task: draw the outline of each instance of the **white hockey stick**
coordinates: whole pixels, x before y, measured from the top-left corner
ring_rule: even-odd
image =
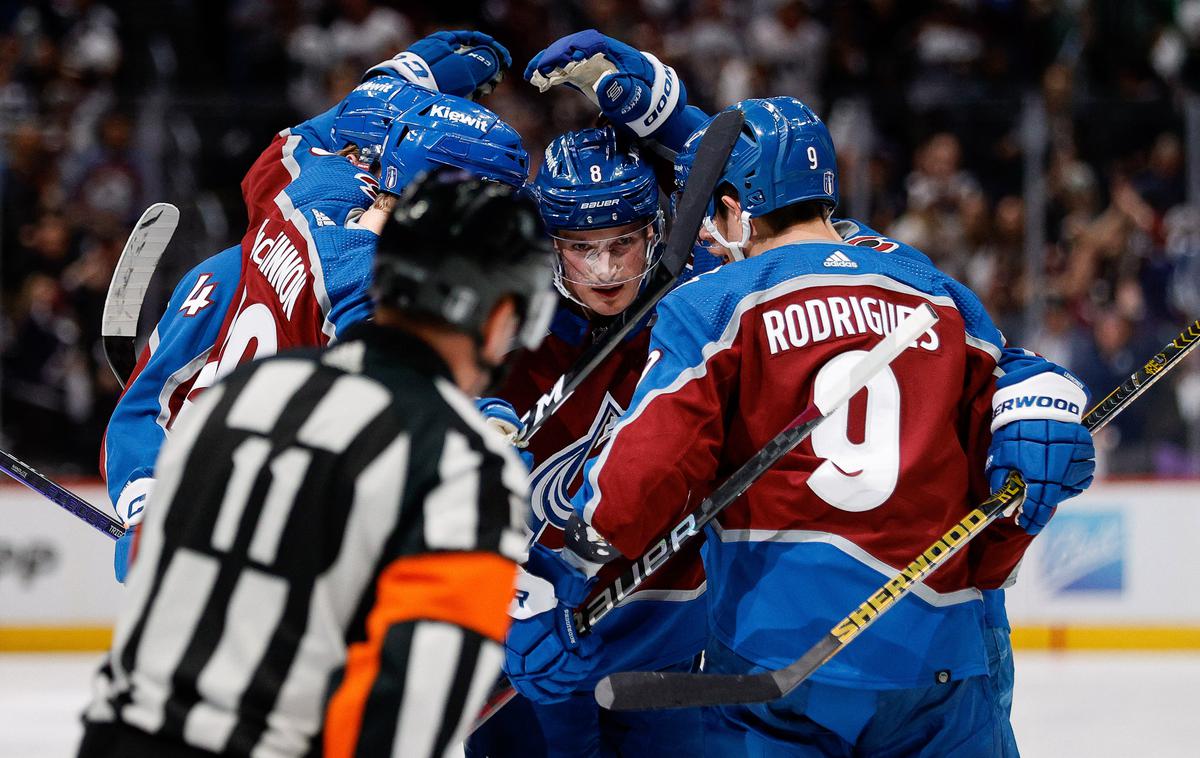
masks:
[[[117,379],[124,388],[136,364],[135,342],[140,311],[152,275],[178,224],[180,210],[168,203],[155,203],[146,209],[131,232],[111,279],[103,310],[101,330],[105,355]]]
[[[693,539],[702,534],[703,527],[748,490],[751,485],[784,456],[796,448],[816,427],[850,400],[881,370],[888,365],[939,320],[931,305],[922,304],[862,357],[850,370],[844,382],[812,402],[767,444],[744,463],[692,511],[655,543],[617,579],[589,601],[584,609],[576,614],[575,627],[580,634],[587,632]]]
[[[614,710],[642,710],[729,705],[774,701],[789,694],[887,612],[919,583],[951,559],[982,530],[999,517],[1008,516],[1023,505],[1027,485],[1017,471],[1010,472],[1003,486],[967,515],[868,598],[795,661],[781,669],[748,674],[694,674],[647,672],[622,672],[603,678],[594,692],[600,706]],[[1082,423],[1093,433],[1100,430],[1200,344],[1200,319],[1193,322],[1082,418]]]

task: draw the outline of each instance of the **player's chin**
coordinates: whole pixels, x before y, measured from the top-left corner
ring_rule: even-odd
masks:
[[[601,316],[613,316],[619,314],[631,304],[637,293],[637,280],[616,285],[605,287],[586,287],[581,298],[590,310]]]

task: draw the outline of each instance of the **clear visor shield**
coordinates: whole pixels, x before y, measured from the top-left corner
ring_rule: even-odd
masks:
[[[562,280],[584,287],[609,287],[616,286],[644,277],[648,271],[657,234],[656,219],[651,219],[643,226],[620,235],[593,239],[574,239],[551,234]]]

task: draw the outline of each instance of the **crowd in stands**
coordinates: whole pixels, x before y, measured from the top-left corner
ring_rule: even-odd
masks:
[[[152,325],[176,275],[243,234],[240,177],[275,131],[328,108],[356,83],[363,69],[439,28],[478,28],[499,38],[513,52],[513,70],[486,102],[521,132],[536,166],[542,147],[557,133],[588,124],[593,115],[583,98],[564,92],[539,93],[519,76],[530,56],[563,34],[593,26],[677,67],[693,103],[711,112],[742,98],[785,94],[799,97],[825,117],[838,145],[844,213],[916,246],[979,294],[1009,339],[1073,368],[1096,393],[1106,393],[1200,311],[1200,203],[1189,191],[1189,160],[1200,167],[1200,144],[1187,142],[1189,108],[1200,111],[1200,1],[1116,3],[1099,0],[497,0],[443,4],[377,0],[17,0],[0,8],[0,435],[4,447],[54,472],[92,475],[105,423],[120,390],[99,348],[99,319],[108,280],[132,223],[147,204],[164,199],[180,206],[185,218],[143,314],[143,330]],[[1194,360],[1099,439],[1103,469],[1112,474],[1200,475],[1200,368]]]

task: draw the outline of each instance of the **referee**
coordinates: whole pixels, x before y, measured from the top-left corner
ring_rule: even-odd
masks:
[[[376,318],[328,350],[290,353],[247,365],[207,391],[180,421],[160,456],[154,506],[148,509],[112,647],[96,679],[79,756],[181,758],[195,756],[441,756],[460,752],[464,733],[499,673],[515,570],[525,545],[526,471],[504,440],[476,412],[470,397],[483,391],[516,338],[536,347],[551,309],[551,260],[532,201],[503,185],[443,172],[413,183],[381,234],[375,265]]]

